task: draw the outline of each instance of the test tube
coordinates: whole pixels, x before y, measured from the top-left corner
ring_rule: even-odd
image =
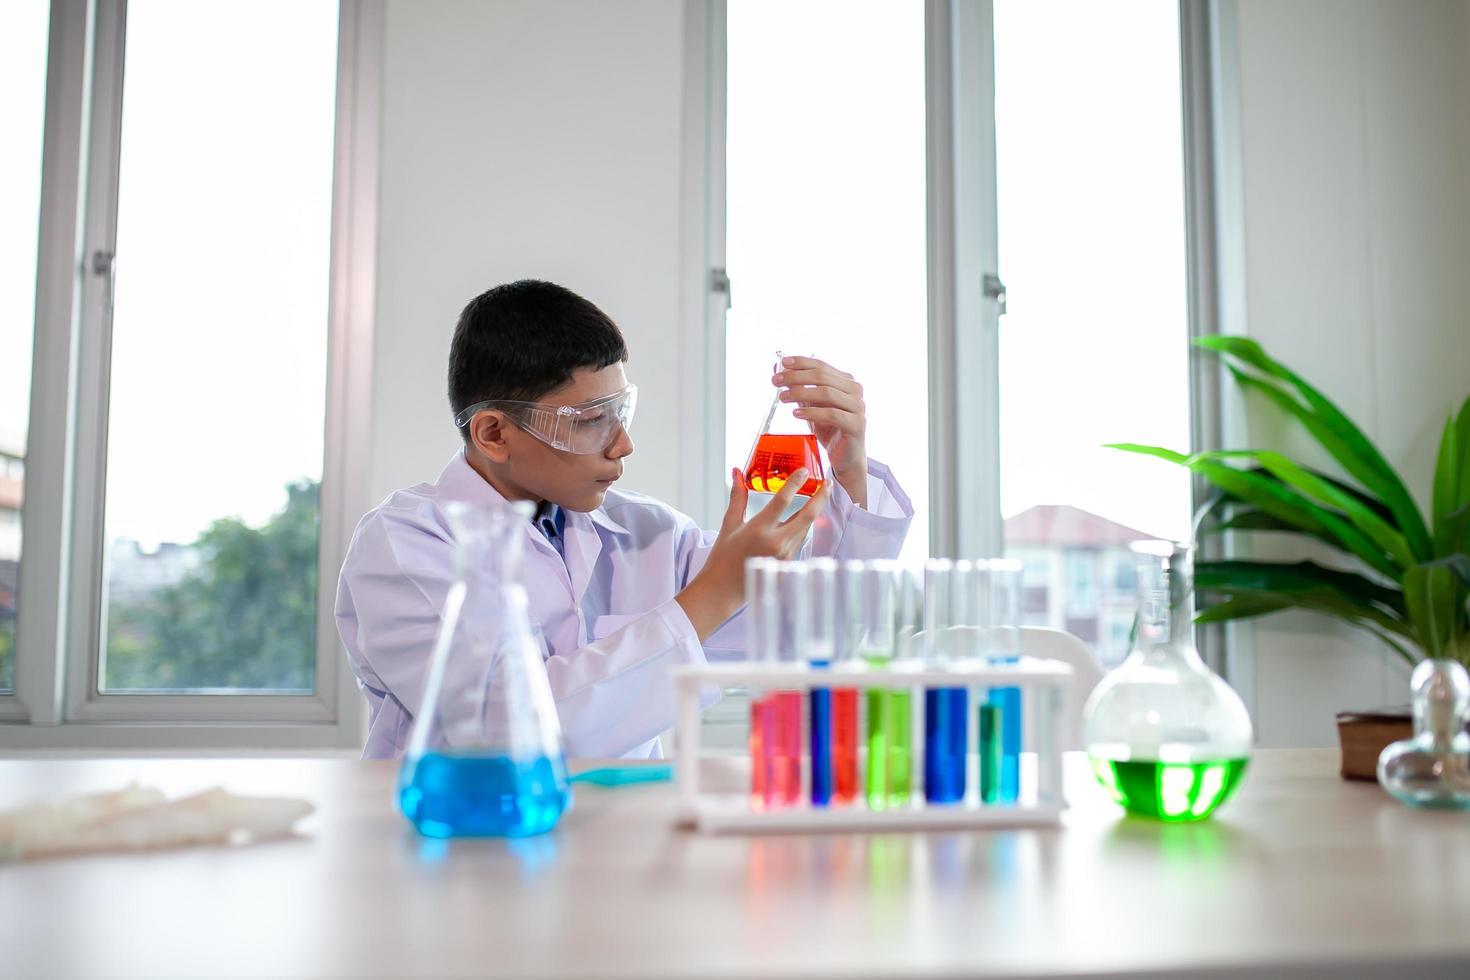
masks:
[[[1020,687],[993,687],[988,690],[987,705],[992,712],[982,711],[980,718],[980,742],[982,798],[987,803],[1015,803],[1019,796],[1020,756],[1022,745],[1022,692]],[[989,657],[996,662],[1011,663],[1018,661],[1020,650],[1020,561],[995,559],[984,563],[985,581],[982,587],[987,601]],[[986,778],[984,766],[999,752],[999,771]]]
[[[764,810],[794,805],[801,799],[801,695],[797,690],[761,690],[754,692],[748,748],[751,756],[751,804],[754,809]],[[746,566],[748,613],[747,632],[749,655],[753,662],[767,665],[794,662],[804,600],[805,568],[799,563],[780,562],[770,559],[751,559]]]
[[[911,655],[919,614],[917,589],[911,577],[898,563],[885,560],[865,561],[852,577],[848,593],[851,615],[852,646],[870,667],[882,670]],[[867,759],[865,793],[869,809],[881,810],[907,805],[912,785],[912,692],[904,688],[868,688],[866,692],[867,724]]]
[[[923,655],[928,666],[942,668],[966,657],[972,647],[978,623],[974,622],[973,595],[974,564],[970,562],[931,558],[925,566]],[[968,690],[964,687],[945,686],[925,688],[924,790],[929,803],[955,803],[964,799],[966,788]]]
[[[828,670],[835,656],[836,600],[836,562],[827,558],[816,558],[806,562],[804,606],[798,643],[802,654],[814,670]],[[809,754],[810,758],[810,798],[813,805],[826,807],[834,796],[834,746],[835,726],[833,690],[823,687],[813,687],[810,692]]]
[[[859,797],[859,691],[854,688],[836,688],[831,691],[832,705],[832,793],[832,803],[843,805],[854,803]],[[836,663],[850,665],[859,655],[851,642],[852,632],[849,626],[855,611],[849,606],[850,599],[849,580],[862,563],[851,561],[835,566],[832,580],[833,638],[833,658]]]

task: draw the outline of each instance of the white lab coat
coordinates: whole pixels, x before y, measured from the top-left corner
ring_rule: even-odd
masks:
[[[704,663],[706,649],[715,657],[737,655],[744,647],[743,614],[724,624],[702,644],[675,597],[700,570],[717,536],[682,513],[645,495],[613,488],[600,508],[590,513],[566,512],[562,556],[528,520],[523,572],[532,628],[539,637],[569,756],[647,758],[658,754],[657,735],[672,726],[674,718],[673,668]],[[335,620],[353,670],[368,701],[371,721],[363,758],[401,757],[423,694],[444,600],[453,578],[453,542],[443,508],[450,501],[490,503],[504,498],[467,463],[461,450],[435,481],[397,491],[363,518],[356,529],[339,578]],[[913,513],[911,503],[885,466],[869,462],[868,509],[859,508],[834,480],[832,497],[809,542],[810,553],[845,558],[897,557]]]

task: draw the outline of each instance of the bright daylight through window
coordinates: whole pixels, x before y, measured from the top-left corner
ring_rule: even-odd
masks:
[[[45,94],[49,5],[45,0],[23,0],[7,4],[0,17],[0,131],[6,133],[6,150],[0,154],[0,692],[13,690],[18,599],[17,592],[22,541],[21,526],[29,410]]]
[[[243,6],[164,0],[134,0],[128,4],[106,482],[105,628],[98,686],[102,691],[310,691],[314,684],[317,594],[318,490],[322,472],[337,44],[337,4],[332,0]]]
[[[1115,441],[1186,447],[1190,442],[1178,4],[1170,0],[1103,5],[1077,0],[995,0],[996,130],[1000,265],[1009,293],[1000,333],[1001,499],[1007,554],[1027,562],[1026,615],[1029,623],[1066,629],[1094,645],[1106,665],[1122,659],[1134,606],[1131,572],[1119,573],[1132,540],[1155,537],[1189,538],[1189,483],[1184,470],[1100,447]]]
[[[815,355],[852,374],[864,385],[868,419],[867,448],[871,458],[888,464],[917,507],[903,554],[911,558],[928,554],[928,423],[925,186],[925,30],[923,5],[880,2],[742,2],[728,4],[727,147],[727,263],[734,299],[727,319],[725,459],[729,465],[743,465],[773,396],[769,382],[774,352]]]

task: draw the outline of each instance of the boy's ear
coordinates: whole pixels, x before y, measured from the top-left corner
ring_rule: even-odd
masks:
[[[509,424],[499,412],[484,411],[476,414],[469,424],[469,431],[471,444],[492,462],[503,463],[509,459],[509,446],[505,438],[505,429]]]

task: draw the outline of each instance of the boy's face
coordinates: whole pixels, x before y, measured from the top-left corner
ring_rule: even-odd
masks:
[[[587,512],[600,507],[608,489],[622,476],[624,458],[631,454],[635,446],[625,430],[619,425],[611,442],[599,453],[575,454],[553,448],[509,421],[496,427],[498,437],[482,440],[483,429],[472,427],[470,444],[495,464],[490,475],[492,484],[509,499],[547,500],[571,511]],[[579,368],[567,384],[537,400],[549,406],[575,405],[618,393],[629,385],[622,362],[599,369]]]

